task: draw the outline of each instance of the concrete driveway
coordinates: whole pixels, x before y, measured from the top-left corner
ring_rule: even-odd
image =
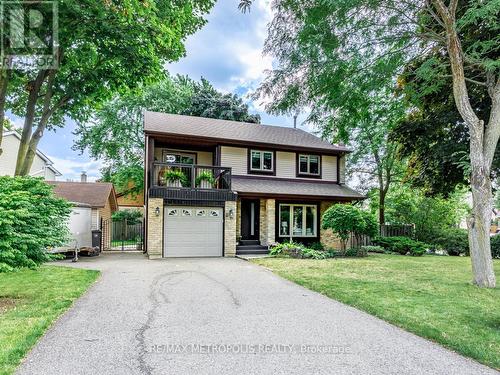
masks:
[[[239,259],[175,259],[148,261],[140,254],[111,254],[84,260],[71,266],[103,270],[101,278],[48,332],[33,349],[19,369],[19,374],[223,374],[480,374],[497,374],[497,372],[366,314],[284,280],[264,269]]]

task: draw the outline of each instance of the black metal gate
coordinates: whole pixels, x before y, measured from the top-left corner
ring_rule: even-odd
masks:
[[[110,219],[101,221],[102,241],[102,250],[118,250],[122,251],[131,250],[142,251],[144,244],[144,227],[143,222],[132,224],[128,223],[126,220],[120,221],[114,221]]]

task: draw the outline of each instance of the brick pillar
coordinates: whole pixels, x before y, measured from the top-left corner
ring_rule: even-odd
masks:
[[[237,201],[236,224],[236,234],[237,240],[241,238],[241,199],[238,199]]]
[[[163,219],[164,212],[163,199],[159,198],[148,198],[148,212],[147,239],[147,252],[150,259],[154,259],[161,258],[163,253]],[[161,210],[159,216],[156,215],[155,211],[157,207]]]
[[[236,254],[236,233],[237,211],[237,205],[235,201],[225,201],[224,228],[224,257],[234,257]],[[232,209],[232,218],[230,213]]]
[[[259,221],[259,236],[260,244],[264,246],[268,245],[267,244],[267,223],[266,208],[267,200],[265,199],[260,199]]]
[[[275,220],[276,222],[275,213],[275,206],[276,204],[274,199],[267,199],[266,204],[266,223],[267,239],[265,244],[262,244],[268,246],[275,243],[276,242],[275,237]]]

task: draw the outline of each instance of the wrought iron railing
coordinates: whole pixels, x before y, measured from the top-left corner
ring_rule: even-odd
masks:
[[[216,166],[208,166],[158,162],[154,162],[151,174],[152,187],[201,189],[231,190],[231,168]]]

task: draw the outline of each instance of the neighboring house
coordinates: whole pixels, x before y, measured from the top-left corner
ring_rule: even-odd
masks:
[[[135,193],[131,192],[134,186],[132,182],[129,182],[127,190],[117,193],[117,201],[119,210],[134,209],[139,209],[142,213],[144,210],[144,192],[142,191]]]
[[[300,129],[150,112],[145,112],[144,124],[146,153],[145,174],[146,226],[146,249],[150,258],[201,256],[234,256],[240,253],[265,252],[270,244],[291,239],[307,243],[320,242],[329,247],[338,247],[338,241],[330,230],[321,230],[321,215],[334,203],[364,199],[362,195],[345,185],[345,156],[349,151],[346,147],[333,145]]]
[[[4,133],[1,147],[3,151],[0,157],[0,176],[8,175],[9,176],[14,176],[18,152],[21,140],[21,136],[15,131],[9,131]],[[30,176],[37,177],[42,177],[47,181],[54,181],[58,177],[62,175],[58,170],[54,168],[53,163],[48,157],[39,150],[37,150],[30,172]]]
[[[91,208],[91,230],[100,229],[101,220],[107,220],[111,219],[112,213],[118,209],[116,194],[112,183],[91,182],[49,181],[48,183],[54,185],[54,193],[58,196],[74,203],[86,205]],[[82,175],[82,180],[86,181],[86,176]]]

